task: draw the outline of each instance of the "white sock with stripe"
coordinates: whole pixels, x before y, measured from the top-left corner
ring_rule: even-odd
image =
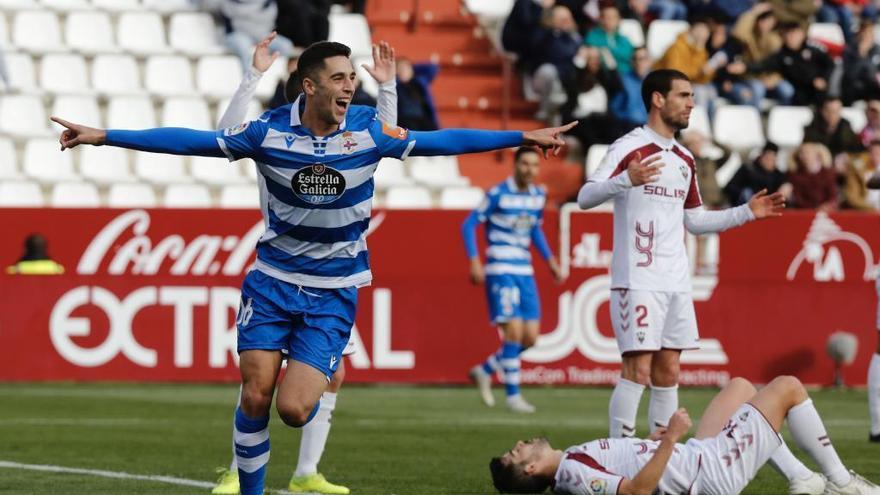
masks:
[[[868,398],[871,424],[870,434],[875,435],[880,434],[880,354],[875,353],[872,358],[869,367],[868,378],[867,382],[868,388]]]
[[[234,438],[236,459],[238,467],[241,495],[263,495],[266,465],[270,456],[270,447],[268,426],[269,416],[258,418],[249,418],[243,413],[240,407],[236,410]]]
[[[676,385],[669,387],[660,387],[651,385],[650,390],[650,394],[648,412],[648,417],[650,424],[650,431],[653,432],[659,428],[664,428],[668,426],[668,422],[672,415],[678,408],[678,386]]]
[[[791,451],[785,443],[783,443],[773,454],[769,459],[770,465],[789,481],[796,479],[804,479],[812,476],[812,471],[805,466]]]
[[[628,380],[621,377],[618,381],[611,396],[609,404],[609,438],[634,437],[636,430],[636,419],[638,412],[639,405],[645,386]]]
[[[811,399],[806,400],[788,410],[787,418],[790,430],[795,441],[799,447],[809,454],[812,459],[819,465],[823,473],[833,482],[839,486],[844,486],[850,482],[851,477],[848,471],[841,461],[833,446],[822,421]]]
[[[320,408],[312,420],[302,428],[302,432],[297,465],[294,476],[298,477],[312,475],[317,473],[317,468],[323,453],[330,432],[332,413],[335,408],[338,393],[325,392],[320,399]]]

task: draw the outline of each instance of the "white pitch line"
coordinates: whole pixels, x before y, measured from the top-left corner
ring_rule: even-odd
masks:
[[[202,488],[213,488],[216,484],[208,482],[167,476],[155,475],[140,475],[123,472],[118,472],[103,470],[97,470],[49,465],[29,464],[0,460],[0,468],[7,468],[59,473],[87,475],[107,478],[159,482],[169,484]]]

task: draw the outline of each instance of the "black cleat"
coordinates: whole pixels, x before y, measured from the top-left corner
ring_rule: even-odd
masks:
[[[869,442],[878,443],[880,443],[880,434],[869,434]]]

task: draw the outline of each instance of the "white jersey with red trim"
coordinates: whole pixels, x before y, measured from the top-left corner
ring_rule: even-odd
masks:
[[[637,128],[614,142],[598,168],[588,181],[601,182],[626,172],[627,166],[637,153],[644,159],[659,153],[663,166],[656,182],[629,188],[614,197],[614,224],[612,266],[612,288],[681,292],[690,292],[691,286],[688,260],[684,242],[684,209],[699,207],[702,203],[697,184],[694,159],[691,153],[673,139],[665,138],[646,126]]]
[[[659,446],[659,442],[634,438],[597,439],[581,445],[571,447],[565,451],[554,480],[553,491],[558,494],[585,495],[617,495],[622,478],[633,479],[650,460]],[[676,444],[674,451],[662,475],[655,493],[668,494],[688,494],[699,472],[700,464],[700,453],[684,444]]]

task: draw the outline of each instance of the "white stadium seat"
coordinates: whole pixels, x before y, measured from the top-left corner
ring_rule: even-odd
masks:
[[[23,11],[16,14],[13,30],[13,41],[17,48],[25,52],[39,53],[60,52],[68,51],[63,43],[60,24],[56,15],[50,11]]]
[[[99,184],[109,184],[123,182],[131,182],[135,180],[129,169],[129,151],[123,148],[104,146],[99,147],[91,146],[84,146],[80,148],[80,173],[84,178]]]
[[[480,204],[485,196],[485,192],[480,187],[449,187],[442,190],[440,198],[440,207],[446,209],[474,209]]]
[[[372,57],[360,57],[352,60],[359,82],[364,92],[365,92],[374,98],[378,98],[379,85],[377,81],[371,76],[363,66],[365,64],[372,66]]]
[[[40,86],[47,91],[62,94],[89,94],[93,92],[90,87],[85,59],[81,55],[73,54],[47,54],[42,60],[40,67]]]
[[[196,80],[199,93],[207,97],[216,99],[231,96],[237,88],[241,80],[243,72],[239,58],[227,54],[226,56],[206,56],[199,59],[196,66]]]
[[[157,11],[166,14],[182,11],[191,11],[197,9],[191,0],[143,0],[143,5],[146,10]]]
[[[41,4],[45,7],[60,12],[82,11],[92,9],[92,6],[88,0],[41,0]]]
[[[22,177],[17,168],[18,161],[13,143],[11,139],[7,137],[0,137],[0,179],[8,180],[11,179],[18,179]]]
[[[749,150],[762,146],[765,142],[762,127],[761,115],[755,107],[742,105],[729,105],[718,108],[715,113],[712,126],[714,130],[715,140],[720,143],[736,150]]]
[[[607,153],[609,146],[602,144],[593,144],[588,150],[586,160],[585,178],[589,179],[591,175],[595,173],[601,163],[601,162]]]
[[[39,9],[40,5],[37,0],[0,0],[0,10],[32,10]]]
[[[264,111],[262,106],[257,99],[252,99],[248,102],[248,106],[245,115],[244,121],[249,121],[254,120],[260,116]],[[219,128],[219,122],[229,105],[231,99],[227,98],[218,102],[215,108],[218,126]]]
[[[466,177],[462,177],[459,170],[457,158],[450,156],[437,156],[433,157],[415,157],[411,160],[410,169],[412,178],[418,183],[431,187],[439,188],[451,186],[467,186],[470,182]]]
[[[389,189],[386,195],[384,206],[390,209],[428,209],[432,207],[432,202],[430,192],[425,187],[411,186],[403,186],[399,187],[394,187]]]
[[[107,112],[107,127],[118,129],[140,129],[157,127],[155,111],[151,100],[145,96],[118,96],[110,99],[108,103]]]
[[[691,113],[687,130],[697,131],[707,137],[711,138],[712,134],[709,115],[707,109],[702,106],[695,106]]]
[[[645,35],[641,23],[635,19],[621,19],[619,29],[620,33],[624,36],[629,39],[633,47],[640,47],[645,45]]]
[[[352,48],[352,57],[367,56],[371,56],[372,50],[372,44],[370,30],[365,17],[360,14],[331,14],[329,17],[329,41],[333,41],[342,43]]]
[[[54,185],[50,197],[50,206],[55,207],[84,208],[95,208],[100,206],[100,199],[97,188],[93,184],[86,182],[64,182]]]
[[[768,139],[779,146],[785,148],[796,147],[802,143],[804,134],[804,126],[808,125],[813,119],[813,112],[809,107],[793,106],[774,106],[769,112],[767,124]]]
[[[24,53],[12,53],[4,55],[10,81],[10,87],[18,92],[33,93],[41,93],[42,91],[38,85],[36,79],[36,72],[32,57],[28,54]]]
[[[582,92],[577,96],[577,106],[572,113],[575,118],[583,118],[593,113],[598,113],[602,114],[607,112],[608,106],[608,97],[607,93],[603,87],[597,84],[591,90]]]
[[[0,184],[0,206],[5,207],[40,207],[44,205],[44,199],[40,187],[37,183],[28,181],[2,181]]]
[[[112,53],[120,51],[114,38],[110,16],[104,12],[71,12],[67,17],[65,25],[65,32],[67,44],[74,50],[85,54]]]
[[[867,117],[864,109],[853,107],[844,107],[842,110],[842,117],[848,121],[855,132],[858,133],[864,128],[867,123]]]
[[[199,98],[180,98],[176,97],[167,99],[163,105],[161,122],[163,127],[186,127],[196,129],[214,129],[213,121],[210,117],[209,108],[203,99]]]
[[[243,184],[248,180],[242,175],[241,170],[237,163],[230,163],[227,159],[223,158],[201,157],[197,156],[191,158],[191,168],[192,176],[196,181],[211,185]]]
[[[74,169],[73,158],[75,151],[69,150],[62,152],[57,139],[49,138],[29,139],[25,146],[23,168],[25,175],[41,182],[53,183],[67,181],[78,181],[79,179]]]
[[[259,194],[258,188],[253,185],[226,185],[221,190],[219,202],[220,207],[229,208],[256,209],[260,207]]]
[[[183,157],[175,155],[140,152],[135,154],[135,160],[134,171],[137,176],[144,179],[153,184],[161,184],[184,183],[191,182],[191,178],[186,171]]]
[[[385,157],[381,159],[373,176],[376,187],[380,189],[386,189],[390,187],[401,186],[408,186],[413,185],[413,181],[407,175],[403,162],[397,159]]]
[[[127,55],[100,55],[95,57],[92,63],[91,79],[94,90],[103,95],[129,95],[142,94],[144,91],[141,86],[139,72],[136,60],[132,57]]]
[[[189,61],[185,57],[159,55],[150,57],[146,62],[145,71],[145,86],[148,91],[162,97],[192,95],[194,91],[192,71]]]
[[[844,33],[840,25],[836,23],[828,23],[812,22],[808,28],[808,38],[812,40],[824,42],[832,45],[836,45],[840,46],[845,45],[845,40]]]
[[[659,19],[654,21],[649,25],[647,35],[647,48],[652,59],[659,60],[680,33],[689,29],[689,25],[687,21],[667,20],[661,20]]]
[[[208,208],[212,206],[210,194],[207,188],[201,185],[195,184],[171,184],[166,189],[163,198],[163,206],[170,208]]]
[[[86,96],[57,96],[53,104],[51,114],[72,122],[92,127],[102,128],[104,127],[97,101],[94,97]],[[58,124],[53,122],[49,125],[56,133],[60,134],[64,128]]]
[[[17,137],[27,137],[46,136],[50,134],[47,117],[46,118],[43,102],[37,96],[23,95],[10,95],[0,97],[0,133],[5,133]]]
[[[514,4],[514,0],[464,0],[465,7],[469,12],[478,17],[490,21],[501,21],[505,19],[511,11]]]
[[[92,0],[93,5],[98,9],[103,11],[116,12],[137,11],[142,9],[140,0]]]
[[[10,46],[10,38],[9,25],[6,14],[3,11],[1,6],[0,9],[0,45],[6,49]]]
[[[275,62],[270,67],[263,75],[259,82],[255,91],[256,97],[263,100],[267,100],[273,96],[275,92],[277,84],[281,80],[286,81],[289,75],[287,71],[287,62],[283,59]]]
[[[210,14],[197,12],[173,13],[169,25],[169,44],[174,50],[193,56],[198,56],[222,54],[225,50],[218,40],[218,29]]]
[[[146,208],[155,207],[157,204],[156,196],[152,187],[146,184],[132,183],[115,183],[110,186],[107,201],[107,206],[113,208],[137,208],[141,207]]]
[[[137,55],[143,55],[162,54],[170,52],[170,48],[167,46],[162,18],[154,12],[126,12],[120,15],[117,24],[117,42],[122,49]]]

